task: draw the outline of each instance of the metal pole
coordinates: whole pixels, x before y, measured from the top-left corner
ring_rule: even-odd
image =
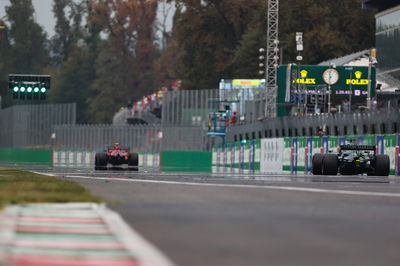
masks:
[[[369,111],[371,108],[371,67],[372,63],[371,61],[371,57],[369,57],[368,70],[368,81],[367,88],[368,92],[367,97],[367,107]]]
[[[330,115],[331,111],[331,87],[332,86],[328,85],[328,112]]]
[[[353,111],[352,110],[352,85],[350,81],[350,90],[349,103],[349,112]],[[352,79],[352,71],[350,71],[350,80]]]

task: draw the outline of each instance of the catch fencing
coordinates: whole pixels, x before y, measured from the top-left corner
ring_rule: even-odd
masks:
[[[265,121],[258,121],[241,125],[232,126],[228,129],[227,138],[228,141],[236,141],[244,139],[248,140],[253,139],[284,137],[314,136],[318,135],[318,130],[322,127],[322,133],[325,135],[340,136],[338,135],[377,134],[383,134],[398,133],[400,125],[400,117],[398,109],[378,109],[380,110],[369,112],[357,112],[347,113],[325,114],[312,115],[297,117],[282,117],[269,119]]]
[[[257,118],[263,117],[264,106],[265,102],[265,95],[263,91],[256,91],[249,89],[233,90],[221,90],[216,89],[212,90],[195,90],[173,91],[164,94],[162,101],[162,125],[196,125],[205,127],[208,120],[209,112],[215,111],[219,108],[216,104],[220,100],[232,101],[230,108],[237,112],[238,116],[242,116],[248,122],[257,121]]]
[[[48,104],[26,105],[17,105],[4,109],[0,109],[0,147],[14,148],[25,147],[38,147],[43,148],[50,147],[52,143],[52,128],[56,125],[68,124],[69,125],[74,125],[76,120],[76,103],[68,103],[66,104]]]
[[[149,152],[159,152],[163,150],[195,150],[200,151],[211,150],[212,141],[206,134],[208,118],[209,112],[215,107],[211,104],[210,100],[218,98],[219,90],[191,90],[189,91],[171,91],[164,94],[162,100],[162,115],[161,123],[157,124],[139,125],[59,125],[54,127],[55,139],[54,148],[58,150],[72,149],[95,150],[101,150],[110,145],[117,140],[121,145],[130,147],[132,151]],[[126,114],[126,109],[120,112]]]
[[[60,125],[54,127],[55,139],[54,148],[58,150],[72,149],[81,150],[102,150],[109,146],[114,142],[119,142],[121,146],[128,146],[132,151],[141,152],[159,152],[162,150],[209,150],[211,146],[201,127],[195,126],[162,126],[158,124],[153,125],[126,125],[122,126],[108,125]]]
[[[70,149],[87,150],[102,150],[111,145],[115,142],[119,142],[121,146],[125,146],[130,147],[132,151],[159,151],[161,147],[161,127],[158,125],[126,125],[122,126],[104,125],[60,125],[54,127],[55,139],[54,148],[58,150]]]

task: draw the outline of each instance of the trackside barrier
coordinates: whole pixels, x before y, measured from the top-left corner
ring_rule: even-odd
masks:
[[[400,176],[400,134],[391,134],[387,135],[338,136],[308,137],[297,137],[273,138],[249,141],[246,143],[228,143],[224,145],[217,145],[212,148],[212,172],[239,173],[267,173],[290,172],[294,174],[299,173],[311,173],[312,161],[312,156],[317,153],[339,152],[339,145],[343,145],[346,141],[355,140],[355,143],[362,145],[375,145],[377,154],[387,154],[390,158],[390,175],[396,175]],[[235,153],[238,148],[239,152]]]
[[[94,168],[95,155],[96,151],[87,151],[65,150],[55,150],[53,153],[53,167],[66,168],[75,168],[90,169]],[[146,170],[154,170],[158,169],[160,164],[159,153],[139,153],[139,168]]]
[[[400,143],[400,133],[398,136],[397,134],[397,138],[396,153],[396,175],[400,176],[400,147],[399,149]]]
[[[160,168],[162,171],[181,172],[212,172],[212,152],[194,151],[169,150],[168,150],[161,152],[160,163]],[[230,146],[229,149],[233,149]]]
[[[53,166],[55,167],[66,168],[93,168],[94,166],[94,160],[95,152],[93,151],[75,151],[67,150],[57,151],[57,150],[53,152]]]
[[[245,142],[229,143],[217,145],[213,146],[212,151],[212,172],[229,173],[255,173],[260,172],[261,150],[261,140],[252,140]]]
[[[52,165],[52,151],[47,149],[41,149],[19,148],[0,148],[0,162],[5,163],[20,164],[22,165],[27,164],[31,165],[50,166]]]
[[[139,153],[139,168],[147,170],[158,170],[160,166],[160,158],[159,153],[152,152],[148,152],[146,153]]]

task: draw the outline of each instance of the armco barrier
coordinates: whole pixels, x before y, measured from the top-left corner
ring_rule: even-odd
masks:
[[[177,172],[175,171],[190,172],[211,172],[212,166],[212,152],[192,151],[167,150],[166,150],[161,152],[160,162],[161,170],[164,171],[172,171]]]
[[[217,145],[212,148],[212,172],[239,173],[249,173],[260,172],[261,148],[261,140],[253,140],[246,142],[228,143],[224,145]]]
[[[66,150],[57,150],[53,152],[53,165],[54,167],[69,168],[93,168],[94,166],[94,160],[95,152],[93,151],[86,151]]]
[[[96,151],[88,151],[66,150],[57,150],[53,152],[53,166],[63,168],[80,168],[93,169],[94,167],[95,155]],[[139,153],[139,169],[151,170],[155,170],[159,168],[159,153]]]
[[[17,148],[0,148],[0,162],[6,163],[25,164],[31,164],[45,166],[52,166],[52,151],[47,149],[39,149]]]
[[[272,138],[250,141],[246,143],[230,143],[223,145],[214,146],[212,152],[212,158],[213,172],[240,173],[252,172],[273,173],[279,172],[304,173],[311,173],[312,156],[317,153],[337,152],[340,144],[344,144],[348,140],[356,140],[356,144],[371,145],[376,145],[376,152],[380,154],[387,154],[390,158],[390,175],[400,175],[400,134],[392,135],[379,135],[345,136],[301,137]],[[252,143],[255,145],[254,152],[249,158],[248,164],[250,168],[246,169],[247,161],[248,147],[247,143]],[[236,152],[238,146],[241,152]],[[275,168],[279,165],[279,169]]]

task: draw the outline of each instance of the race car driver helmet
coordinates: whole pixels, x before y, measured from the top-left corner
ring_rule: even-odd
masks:
[[[116,150],[119,150],[120,149],[119,144],[118,142],[114,142],[113,144],[113,148]]]

